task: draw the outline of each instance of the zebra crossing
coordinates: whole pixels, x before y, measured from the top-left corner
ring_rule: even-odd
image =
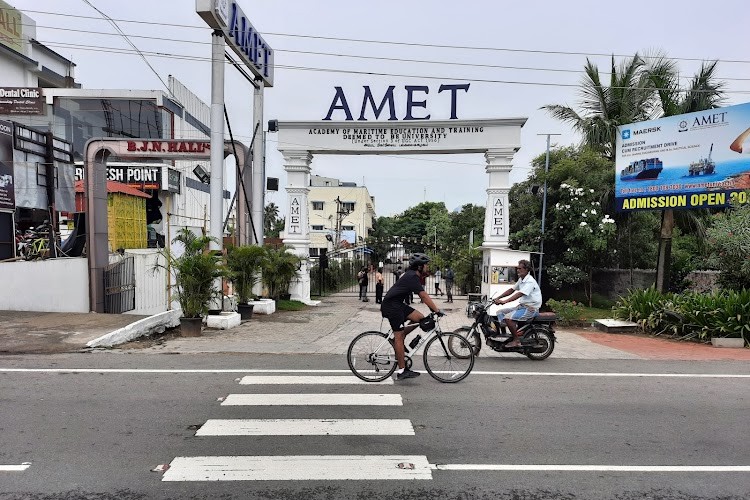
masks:
[[[266,455],[259,456],[179,456],[172,461],[162,477],[162,481],[199,481],[380,480],[431,480],[433,467],[425,456],[405,455]],[[336,418],[336,408],[344,406],[403,407],[402,395],[390,393],[273,393],[262,388],[263,392],[231,394],[222,400],[220,406],[233,407],[247,407],[250,414],[253,407],[330,407],[331,418],[273,418],[209,419],[195,432],[197,437],[235,436],[239,439],[254,436],[270,436],[281,440],[296,436],[329,436],[334,439],[339,436],[411,436],[415,434],[414,427],[409,419],[357,418]],[[344,386],[365,384],[371,387],[376,386],[350,375],[251,375],[238,380],[238,385],[263,388],[270,386]],[[393,379],[387,379],[378,385],[393,385]]]

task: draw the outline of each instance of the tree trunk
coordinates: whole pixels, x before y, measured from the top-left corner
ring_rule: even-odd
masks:
[[[674,225],[674,215],[673,210],[665,210],[663,213],[660,235],[658,256],[657,260],[656,281],[655,285],[657,290],[663,293],[668,292],[670,285],[671,249],[672,237]]]

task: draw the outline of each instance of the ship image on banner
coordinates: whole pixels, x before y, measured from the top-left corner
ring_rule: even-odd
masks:
[[[686,209],[730,206],[734,203],[750,203],[750,103],[724,107],[619,126],[617,135],[615,168],[618,173],[615,179],[616,210],[621,211],[646,210]]]
[[[641,180],[652,179],[656,179],[663,169],[663,162],[658,159],[660,158],[651,158],[643,160],[638,160],[630,163],[629,166],[621,171],[620,178],[623,181]]]

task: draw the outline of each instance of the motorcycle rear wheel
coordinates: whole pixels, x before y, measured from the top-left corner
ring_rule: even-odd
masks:
[[[478,331],[478,326],[474,325],[471,327],[464,326],[454,330],[453,333],[456,333],[466,338],[471,346],[475,357],[479,354],[482,345],[481,341],[481,337]],[[461,357],[456,353],[460,352],[459,346],[450,344],[456,341],[456,337],[450,337],[448,344],[449,349],[454,356]]]
[[[530,360],[540,361],[545,359],[551,355],[554,349],[554,338],[544,329],[537,328],[527,337],[531,340],[535,341],[536,346],[544,346],[544,350],[541,352],[532,353],[527,351],[526,355]]]

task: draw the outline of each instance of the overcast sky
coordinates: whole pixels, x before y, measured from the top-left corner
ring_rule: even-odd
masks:
[[[562,133],[552,141],[566,145],[578,141],[568,126],[550,118],[538,108],[546,104],[577,104],[577,86],[587,56],[607,72],[610,54],[623,55],[659,50],[678,60],[686,78],[695,73],[702,59],[720,59],[719,76],[727,80],[728,105],[750,101],[750,58],[746,43],[750,14],[747,1],[733,0],[709,4],[693,0],[649,1],[633,0],[622,3],[539,1],[533,2],[467,1],[463,2],[382,0],[378,2],[287,0],[240,0],[241,8],[275,51],[275,86],[266,90],[264,123],[272,117],[283,121],[322,120],[330,107],[336,85],[361,101],[362,85],[370,85],[377,97],[390,85],[429,85],[431,98],[441,83],[472,83],[468,93],[459,96],[458,117],[462,119],[529,117],[522,133],[522,147],[515,157],[511,181],[521,181],[528,175],[530,159],[544,152],[545,138],[537,134]],[[467,203],[486,204],[487,177],[482,154],[471,155],[371,156],[319,156],[313,160],[313,173],[365,184],[376,199],[377,215],[394,215],[423,200],[444,201],[450,210]],[[107,48],[133,51],[123,37],[89,32],[116,33],[84,0],[5,0],[37,21],[37,39],[76,62],[76,78],[86,88],[164,89],[161,81],[136,54],[111,54]],[[196,60],[146,56],[164,82],[171,73],[206,102],[210,104],[210,31],[195,12],[195,0],[88,1],[118,22],[121,29],[141,51],[190,56]],[[252,88],[240,75],[228,68],[225,92],[234,134],[248,142],[251,134]],[[286,181],[274,134],[267,135],[267,175],[280,177],[282,187]],[[449,118],[449,99],[432,99],[427,102],[433,119]],[[283,190],[267,197],[283,209],[287,198]],[[405,101],[397,101],[397,113],[403,117]],[[128,20],[171,24],[180,26],[124,22]],[[324,38],[358,39],[370,42],[340,41]],[[40,11],[66,14],[62,16],[45,14]],[[337,55],[317,55],[303,52],[329,53]]]

